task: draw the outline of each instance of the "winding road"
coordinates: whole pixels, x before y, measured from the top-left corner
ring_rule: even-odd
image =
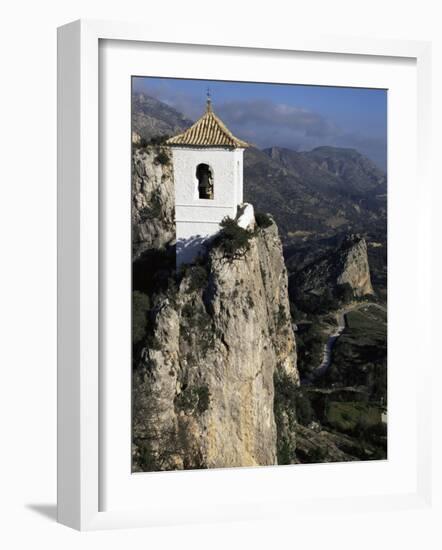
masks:
[[[323,358],[321,363],[314,371],[314,377],[316,378],[321,377],[325,374],[329,367],[331,363],[331,355],[333,347],[337,340],[344,330],[346,325],[345,317],[349,310],[347,310],[336,314],[338,324],[335,330],[329,336],[325,345],[323,349]]]
[[[343,310],[336,313],[337,322],[337,326],[333,332],[329,336],[323,350],[323,358],[321,364],[312,372],[315,379],[323,376],[330,366],[331,362],[332,350],[337,340],[344,330],[346,326],[346,315],[350,312],[365,307],[375,307],[386,313],[387,311],[385,306],[375,303],[362,303],[358,304],[355,304]]]

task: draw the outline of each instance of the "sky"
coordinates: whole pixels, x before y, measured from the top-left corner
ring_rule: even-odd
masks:
[[[274,146],[285,147],[299,151],[307,151],[322,145],[353,148],[366,155],[382,169],[386,170],[387,144],[387,90],[375,89],[239,82],[143,77],[136,77],[133,81],[133,90],[144,92],[175,108],[191,120],[195,120],[203,114],[209,87],[214,111],[235,135],[261,148]]]

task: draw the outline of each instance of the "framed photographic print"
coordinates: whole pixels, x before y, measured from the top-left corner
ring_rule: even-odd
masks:
[[[59,28],[59,522],[81,529],[139,526],[289,515],[333,505],[342,509],[426,505],[430,487],[428,413],[425,326],[416,327],[415,338],[404,345],[410,318],[420,318],[430,302],[424,280],[429,267],[427,215],[430,187],[424,170],[430,105],[426,92],[430,46],[424,43],[298,38],[271,45],[237,42],[200,45],[176,35],[172,41],[136,25],[81,21]],[[419,362],[422,376],[413,374]]]

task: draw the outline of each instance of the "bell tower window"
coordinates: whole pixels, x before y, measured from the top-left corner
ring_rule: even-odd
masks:
[[[199,199],[214,199],[214,193],[213,174],[211,168],[206,163],[202,163],[197,166],[196,171],[196,177],[198,181],[198,193]]]

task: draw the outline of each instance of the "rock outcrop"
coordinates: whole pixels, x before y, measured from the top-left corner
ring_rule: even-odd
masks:
[[[351,236],[343,241],[341,246],[337,264],[338,275],[336,281],[338,286],[348,284],[356,297],[373,294],[373,290],[371,282],[367,250],[367,245],[365,239],[355,236]]]
[[[342,242],[338,248],[326,253],[323,257],[316,260],[295,274],[293,286],[297,297],[304,302],[317,297],[329,296],[334,299],[350,300],[355,298],[373,294],[373,290],[371,282],[366,243],[365,239],[357,235],[348,235]]]
[[[287,275],[276,225],[272,222],[265,228],[258,228],[250,236],[247,249],[239,256],[226,257],[222,245],[214,245],[205,262],[188,268],[177,288],[172,288],[155,298],[151,313],[149,333],[134,369],[133,388],[133,463],[135,471],[268,465],[277,464],[277,433],[274,408],[274,377],[279,374],[296,386],[299,382],[296,364],[296,346],[291,324],[287,287]]]
[[[134,148],[133,154],[132,171],[132,241],[133,259],[136,260],[146,250],[163,248],[175,240],[174,201],[174,190],[173,169],[169,148],[151,146],[140,148]]]

